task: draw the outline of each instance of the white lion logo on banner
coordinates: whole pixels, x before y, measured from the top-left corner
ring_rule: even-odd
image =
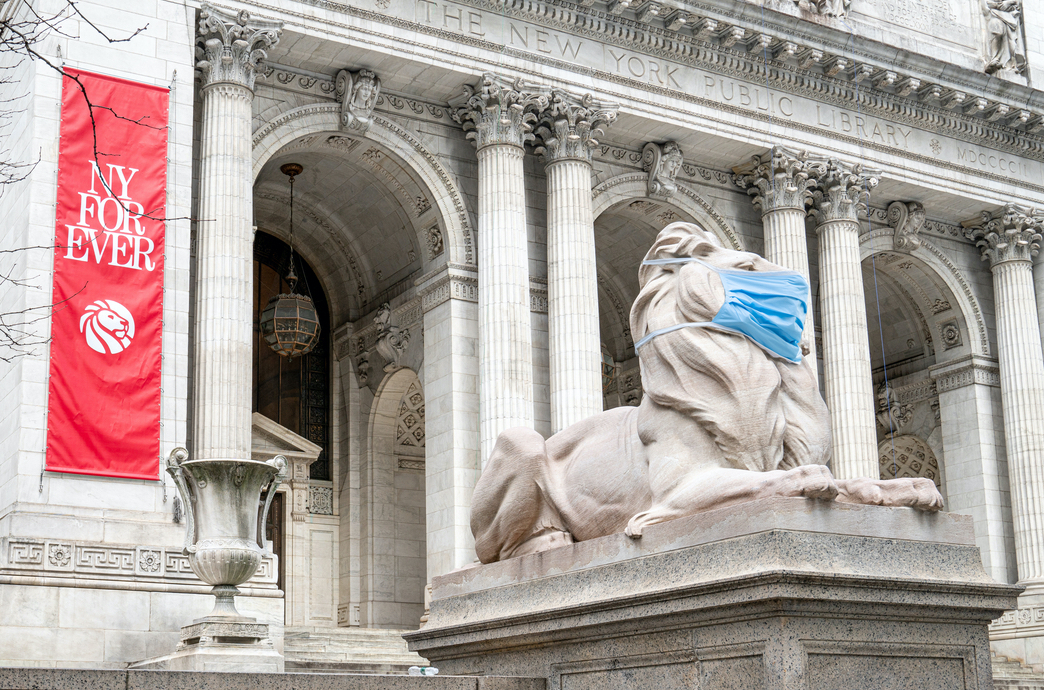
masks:
[[[80,320],[80,328],[90,348],[102,354],[118,354],[129,346],[134,336],[135,326],[133,317],[127,308],[113,300],[97,300],[86,307],[85,313]]]

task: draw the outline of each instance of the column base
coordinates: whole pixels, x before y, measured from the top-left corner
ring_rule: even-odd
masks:
[[[950,514],[923,514],[910,509],[847,505],[802,499],[777,498],[726,508],[649,527],[639,541],[615,535],[435,577],[429,622],[423,629],[404,635],[410,646],[446,674],[545,677],[550,688],[664,690],[721,688],[772,689],[799,687],[884,690],[917,687],[992,690],[987,625],[1014,602],[1021,587],[996,583],[984,572],[969,517]]]

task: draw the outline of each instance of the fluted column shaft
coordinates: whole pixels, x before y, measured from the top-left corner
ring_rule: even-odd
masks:
[[[840,479],[864,477],[879,478],[874,397],[859,244],[858,210],[863,205],[867,192],[877,184],[877,178],[863,174],[861,168],[848,166],[832,161],[820,167],[813,196],[819,240],[819,283],[826,401],[830,412],[833,437],[832,472]]]
[[[820,304],[823,323],[824,367],[826,401],[830,412],[834,446],[832,468],[835,476],[842,479],[879,476],[872,374],[858,239],[859,223],[848,221],[833,221],[819,226],[820,262]]]
[[[195,332],[194,441],[196,458],[249,458],[251,438],[252,267],[251,92],[243,86],[223,83],[204,88],[203,101],[200,177],[200,221],[197,226],[197,279]]]
[[[595,100],[591,95],[581,96],[556,89],[551,95],[547,106],[539,115],[537,152],[547,161],[548,205],[547,228],[549,352],[552,432],[556,433],[575,423],[602,411],[603,403],[597,273],[591,187],[591,153],[602,130],[616,119],[618,105]]]
[[[480,431],[482,460],[487,460],[499,433],[512,427],[533,425],[533,381],[528,258],[528,234],[526,225],[523,161],[524,151],[520,145],[496,144],[479,148],[478,257],[480,340]]]
[[[1041,224],[1012,205],[995,214],[983,213],[983,225],[968,229],[965,233],[978,244],[984,258],[991,262],[997,323],[997,333],[1003,419],[1015,536],[1015,545],[1019,582],[1028,585],[1044,585],[1044,361],[1041,356],[1041,342],[1031,262],[1039,248]]]
[[[556,432],[603,410],[597,274],[591,187],[591,164],[584,160],[563,159],[547,165],[548,201],[547,244],[548,268],[548,317],[552,431]]]
[[[197,226],[193,436],[195,458],[249,458],[251,449],[252,257],[252,178],[251,105],[254,77],[269,48],[278,41],[280,23],[253,20],[246,11],[235,15],[203,4],[198,35],[204,45],[197,65],[203,74],[199,214]]]
[[[524,144],[533,139],[532,129],[538,112],[548,105],[546,93],[527,89],[518,79],[514,81],[486,72],[476,86],[464,86],[464,99],[453,110],[453,118],[462,125],[477,148],[479,197],[478,204],[479,362],[479,421],[481,462],[486,463],[500,432],[513,427],[533,427],[533,375],[524,166]]]

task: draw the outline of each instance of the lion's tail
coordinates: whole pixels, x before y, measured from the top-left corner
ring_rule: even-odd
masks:
[[[530,428],[520,427],[506,430],[499,435],[489,460],[475,488],[471,513],[471,528],[476,541],[476,551],[481,562],[488,563],[511,557],[518,547],[540,530],[539,522],[546,502],[540,487],[544,482],[548,462],[544,439],[539,433]]]

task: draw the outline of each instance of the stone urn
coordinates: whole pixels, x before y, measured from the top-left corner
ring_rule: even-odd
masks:
[[[255,574],[264,553],[265,522],[276,490],[286,475],[287,461],[282,455],[267,461],[219,459],[190,460],[186,448],[175,448],[167,460],[167,472],[172,476],[184,502],[187,526],[184,554],[188,557],[191,569],[203,582],[212,585],[216,602],[213,611],[202,620],[223,621],[249,621],[235,609],[234,598],[239,592],[237,586],[246,582]],[[261,496],[267,490],[266,502],[261,503]]]

